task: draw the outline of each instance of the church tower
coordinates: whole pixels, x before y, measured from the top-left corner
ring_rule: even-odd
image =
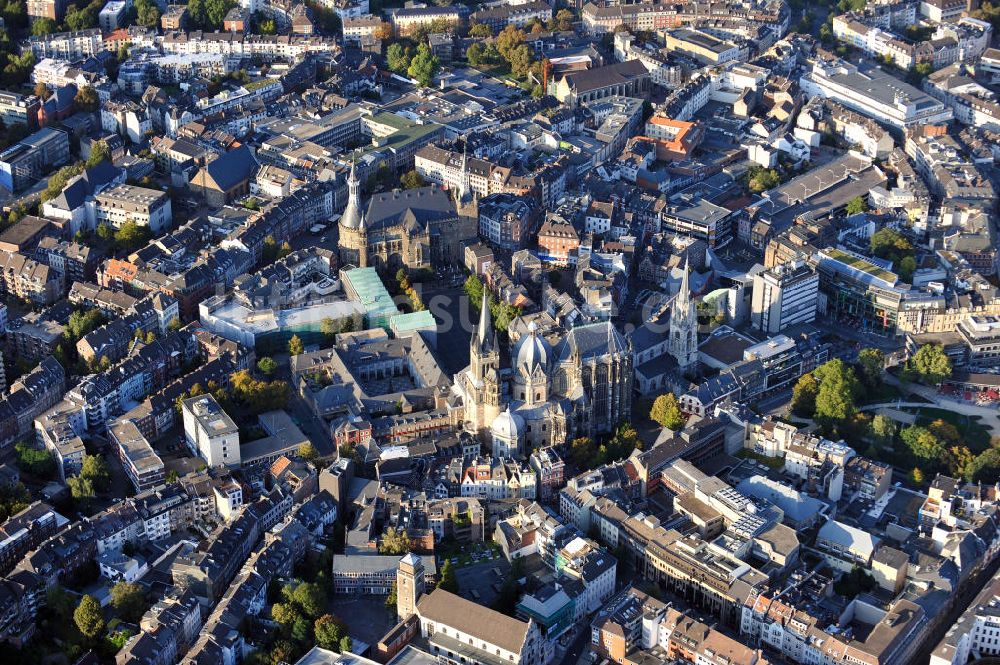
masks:
[[[492,324],[487,293],[484,291],[479,323],[470,342],[470,372],[476,396],[476,404],[466,418],[472,423],[475,430],[479,431],[488,428],[500,413],[499,347],[496,334]]]
[[[421,558],[411,552],[399,560],[396,579],[397,591],[397,614],[400,621],[404,621],[415,614],[416,606],[418,600],[425,590],[424,576],[425,572]]]
[[[467,161],[467,156],[465,148],[463,148],[459,180],[458,185],[455,190],[455,203],[458,216],[463,219],[474,220],[475,228],[478,229],[478,195],[472,191]]]
[[[341,216],[339,224],[339,235],[340,257],[342,264],[363,267],[367,267],[367,237],[364,221],[364,215],[361,209],[360,190],[360,182],[356,173],[356,165],[352,162],[350,173],[347,179],[348,195],[348,202]]]
[[[668,344],[668,351],[676,359],[681,370],[688,370],[696,365],[698,354],[697,321],[696,308],[690,297],[689,276],[689,259],[686,259],[684,271],[679,291],[671,306],[669,339]]]

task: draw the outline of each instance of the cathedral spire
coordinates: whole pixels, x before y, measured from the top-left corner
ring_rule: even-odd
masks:
[[[349,193],[349,202],[354,202],[356,206],[358,203],[360,186],[360,182],[356,174],[356,161],[352,160],[350,173],[347,181]]]
[[[685,264],[680,287],[678,294],[678,301],[679,307],[686,308],[690,300],[689,271],[689,265],[690,255],[688,254],[685,258]]]
[[[690,297],[689,271],[689,255],[686,259],[680,287],[671,307],[670,326],[670,331],[668,339],[668,351],[675,358],[682,369],[688,369],[697,363],[698,348],[697,333],[697,314],[695,306]]]
[[[488,294],[484,287],[483,297],[481,307],[479,324],[477,330],[477,335],[480,348],[485,348],[492,343],[495,336],[492,326],[492,322],[489,307]]]
[[[458,201],[462,201],[468,192],[469,186],[470,186],[469,181],[467,165],[467,143],[463,143],[463,150],[458,190]]]
[[[358,229],[363,223],[361,211],[360,190],[360,182],[356,173],[356,162],[352,161],[349,175],[346,182],[348,189],[348,201],[341,218],[341,225],[348,229]]]

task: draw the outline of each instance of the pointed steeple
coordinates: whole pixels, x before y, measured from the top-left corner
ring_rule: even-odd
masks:
[[[678,294],[679,306],[687,308],[686,307],[690,297],[689,276],[689,265],[690,255],[688,254],[685,259],[685,264],[680,287]]]
[[[489,310],[488,294],[484,288],[483,299],[481,305],[480,318],[477,330],[477,336],[480,349],[491,348],[495,338],[495,334],[493,330],[491,316]]]
[[[688,256],[685,261],[685,265],[680,288],[672,304],[670,315],[670,334],[668,340],[668,350],[682,369],[686,369],[697,363],[697,314],[695,306],[690,297],[690,288],[689,277],[690,269]]]
[[[463,143],[463,150],[458,190],[458,201],[461,202],[465,197],[468,191],[470,185],[467,167],[467,143]]]
[[[356,162],[352,161],[349,175],[347,179],[348,193],[348,201],[341,218],[341,224],[345,227],[351,229],[359,228],[363,223],[361,210],[360,191],[360,183],[356,173]]]

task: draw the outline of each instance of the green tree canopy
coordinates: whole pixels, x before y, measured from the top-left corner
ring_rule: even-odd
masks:
[[[77,627],[84,636],[90,640],[94,640],[100,636],[103,632],[105,627],[105,623],[99,602],[92,596],[88,594],[83,596],[79,604],[74,612],[74,621]]]
[[[847,203],[846,210],[847,215],[853,215],[865,212],[867,212],[869,208],[866,199],[859,195]]]
[[[885,355],[881,350],[872,348],[865,348],[860,351],[858,357],[858,366],[860,370],[862,379],[868,387],[873,387],[879,383],[881,379],[881,375],[885,365]]]
[[[403,174],[400,179],[400,183],[403,189],[412,189],[425,186],[426,183],[421,175],[414,169]]]
[[[100,101],[96,91],[93,87],[88,85],[80,88],[76,94],[74,101],[77,108],[85,112],[91,112],[96,111],[100,104]]]
[[[333,651],[338,651],[340,646],[340,641],[346,636],[347,632],[346,626],[337,618],[329,614],[324,614],[315,620],[314,625],[314,631],[317,645],[325,649]]]
[[[411,543],[405,529],[397,529],[393,527],[389,527],[383,532],[381,541],[378,548],[380,554],[389,555],[403,555],[410,551],[411,547]]]
[[[913,274],[917,267],[915,256],[904,256],[899,261],[896,267],[899,276],[902,281],[908,283],[912,282]]]
[[[323,614],[326,602],[326,597],[324,591],[318,584],[310,582],[302,582],[292,587],[286,586],[283,590],[283,595],[300,610],[305,617],[312,619],[318,618]],[[291,588],[290,592],[286,591]]]
[[[512,24],[508,24],[499,34],[495,41],[497,50],[504,59],[509,61],[511,52],[519,46],[524,44],[526,40],[525,32]]]
[[[398,42],[389,45],[386,52],[386,59],[388,68],[393,72],[400,75],[405,75],[409,68],[411,60],[413,56],[411,48],[407,47]]]
[[[56,469],[56,463],[51,453],[46,450],[36,448],[29,443],[22,441],[15,444],[15,450],[17,457],[17,465],[21,470],[43,479],[52,477]]]
[[[458,594],[459,590],[459,587],[455,573],[450,560],[445,560],[445,561],[441,569],[441,575],[436,588]]]
[[[44,36],[56,32],[57,28],[55,21],[45,17],[35,19],[31,26],[31,34],[34,36]]]
[[[135,583],[122,581],[115,584],[111,589],[110,595],[112,604],[121,619],[132,623],[137,623],[148,607],[143,587]]]
[[[110,473],[103,455],[92,455],[86,454],[83,458],[80,475],[84,478],[89,480],[97,490],[106,490],[110,483]]]
[[[257,364],[258,370],[266,376],[271,376],[277,371],[278,367],[277,363],[272,358],[265,356],[260,359]]]
[[[151,237],[151,233],[149,227],[144,225],[141,226],[133,221],[129,220],[122,224],[114,233],[114,240],[124,251],[130,252],[145,246]]]
[[[101,140],[92,142],[89,155],[85,163],[86,168],[94,167],[102,162],[111,160],[111,151],[106,141]]]
[[[871,427],[872,433],[879,441],[883,445],[887,445],[891,443],[895,437],[897,429],[896,422],[887,416],[878,413],[872,420]]]
[[[413,57],[407,69],[408,76],[418,81],[422,86],[427,87],[431,86],[440,67],[439,59],[431,53],[430,48],[425,44],[422,43],[418,45],[416,53]]]
[[[289,388],[287,382],[275,380],[268,382],[257,380],[245,369],[234,373],[230,376],[231,394],[235,401],[253,414],[257,414],[267,411],[286,408],[289,395]]]
[[[780,176],[776,170],[772,169],[768,169],[759,165],[753,165],[744,177],[747,186],[750,191],[754,193],[760,193],[778,186],[781,182]]]
[[[152,0],[135,0],[134,5],[136,12],[136,18],[139,25],[154,28],[158,27],[160,23],[161,13],[156,3]]]
[[[853,369],[839,359],[834,359],[817,368],[812,374],[819,384],[819,389],[816,396],[815,420],[829,432],[834,431],[852,419],[856,411],[855,399],[859,392],[859,386]]]
[[[319,459],[319,454],[314,445],[310,442],[305,442],[299,446],[298,453],[303,459],[315,465]]]
[[[925,344],[919,348],[909,362],[910,367],[914,370],[923,382],[930,384],[937,384],[952,376],[952,364],[940,344]]]
[[[92,481],[88,478],[81,475],[68,477],[66,483],[70,490],[73,499],[86,504],[90,499],[94,498],[96,494]]]
[[[816,400],[819,390],[819,385],[811,373],[801,376],[793,388],[792,407],[793,412],[797,415],[810,418],[815,414],[816,408]]]
[[[870,240],[870,250],[875,256],[892,261],[897,266],[904,257],[913,255],[913,247],[909,240],[898,231],[892,228],[886,227],[875,232]]]
[[[469,300],[470,307],[477,312],[481,306],[484,290],[484,286],[478,275],[472,274],[466,280],[464,284],[464,291]]]
[[[473,23],[469,29],[469,36],[478,39],[485,39],[493,36],[493,32],[489,25],[482,23]]]
[[[562,7],[555,15],[554,20],[556,23],[556,28],[560,31],[569,31],[573,29],[573,23],[575,19],[575,16],[571,10]]]
[[[288,342],[288,351],[291,356],[295,356],[303,354],[305,352],[305,348],[303,342],[297,335],[293,335]]]
[[[914,425],[901,430],[900,437],[912,454],[917,458],[926,462],[938,462],[944,450],[941,444],[931,431],[924,427]]]
[[[651,408],[649,416],[651,420],[671,430],[679,430],[686,424],[687,418],[681,410],[676,396],[671,392],[658,396],[655,400]]]
[[[321,322],[321,332],[327,341],[332,341],[340,331],[340,327],[337,322],[337,321],[330,317],[325,317]]]
[[[71,313],[65,329],[63,333],[64,338],[72,344],[74,344],[87,334],[104,324],[106,320],[102,312],[97,309],[87,309],[85,310],[77,310]]]

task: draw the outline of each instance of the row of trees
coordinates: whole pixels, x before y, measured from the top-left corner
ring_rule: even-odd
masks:
[[[580,437],[573,440],[570,444],[569,458],[578,469],[594,468],[603,464],[626,458],[636,449],[642,449],[642,443],[635,428],[629,423],[623,423],[609,439],[603,443],[587,437]]]
[[[209,381],[206,388],[195,382],[188,391],[178,396],[175,402],[175,410],[180,414],[183,401],[191,397],[210,393],[227,412],[251,416],[267,411],[283,409],[287,406],[289,395],[289,387],[287,382],[278,380],[266,381],[257,379],[247,370],[241,370],[230,375],[230,388],[229,392],[214,381]]]
[[[419,295],[413,287],[411,283],[407,272],[404,268],[400,268],[395,275],[398,286],[400,291],[405,294],[410,301],[413,311],[424,311],[426,307]]]

